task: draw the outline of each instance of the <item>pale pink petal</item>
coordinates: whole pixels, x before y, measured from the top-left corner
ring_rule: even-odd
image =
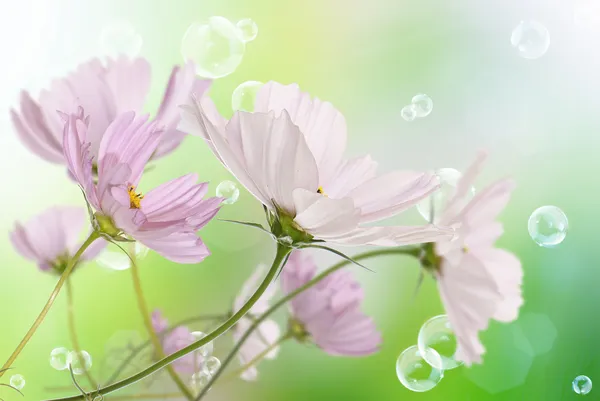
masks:
[[[164,331],[168,328],[168,320],[164,317],[159,309],[155,309],[152,313],[151,318],[152,326],[154,330],[156,333],[160,333]]]
[[[213,112],[205,112],[211,109],[207,106],[214,106],[211,100],[205,96],[199,101],[194,101],[187,107],[182,108],[183,112],[182,117],[185,126],[190,134],[197,135],[206,139],[211,149],[219,159],[248,191],[252,193],[256,198],[264,204],[272,208],[274,207],[272,201],[262,193],[263,188],[260,188],[246,169],[246,163],[242,156],[238,153],[236,154],[225,137],[225,127],[223,118],[217,119],[216,117],[208,118]]]
[[[11,231],[9,235],[12,243],[15,249],[23,256],[31,260],[37,261],[41,260],[41,259],[36,249],[35,244],[30,243],[29,239],[27,235],[27,231],[24,226],[17,222],[13,231]]]
[[[369,355],[377,352],[382,341],[380,333],[377,330],[374,322],[372,318],[368,317],[358,310],[354,309],[343,314],[333,320],[331,315],[323,314],[320,318],[313,321],[306,327],[313,334],[315,343],[327,353],[331,355],[340,356],[349,356],[360,357]]]
[[[435,175],[426,173],[403,171],[396,171],[375,178],[368,181],[351,191],[349,195],[354,201],[356,207],[361,209],[361,222],[364,223],[378,221],[395,215],[411,207],[430,194],[439,188],[439,181]]]
[[[344,116],[328,102],[323,102],[317,98],[311,99],[309,94],[301,92],[298,85],[294,84],[285,86],[275,82],[269,82],[262,87],[257,95],[254,108],[255,112],[264,113],[273,111],[279,114],[285,110],[304,135],[318,167],[320,178],[319,184],[326,186],[333,182],[335,173],[342,160],[342,155],[346,148],[347,130]]]
[[[357,228],[360,218],[360,210],[356,209],[352,198],[334,199],[303,189],[295,189],[293,193],[295,203],[298,213],[295,218],[294,221],[307,232],[321,239],[331,239],[345,234],[352,231]]]
[[[112,94],[116,115],[126,112],[133,111],[138,113],[142,111],[144,106],[145,100],[150,88],[151,68],[149,62],[142,58],[138,58],[131,60],[124,56],[121,56],[114,60],[110,58],[107,63],[105,78]]]
[[[317,191],[319,184],[319,174],[313,157],[302,134],[292,122],[286,111],[276,118],[271,114],[236,112],[227,125],[227,139],[237,157],[245,161],[246,170],[266,199],[274,201],[275,205],[287,212],[292,217],[295,213],[293,191],[299,187],[313,192]]]
[[[185,264],[192,264],[199,263],[211,254],[208,249],[203,243],[201,238],[197,237],[195,233],[191,232],[177,232],[165,237],[153,238],[151,233],[147,236],[140,238],[139,232],[136,238],[145,245],[173,262]]]
[[[338,169],[335,174],[335,179],[324,186],[324,192],[329,196],[335,198],[342,198],[347,196],[350,192],[364,183],[376,177],[377,163],[368,155],[363,157],[359,157],[345,161]]]
[[[330,238],[329,241],[342,245],[349,245],[358,246],[362,245],[385,246],[401,246],[406,245],[440,241],[446,239],[451,239],[455,232],[451,229],[437,227],[432,225],[426,226],[395,226],[373,227],[360,227],[334,238]]]
[[[160,140],[162,133],[156,130],[156,122],[148,123],[148,116],[136,117],[134,113],[128,112],[120,115],[108,128],[103,138],[100,146],[99,155],[98,172],[99,176],[104,175],[113,166],[120,163],[127,164],[131,170],[131,176],[128,184],[136,186],[141,176],[148,161],[154,152]]]
[[[233,305],[233,310],[236,311],[240,310],[243,306],[255,292],[266,275],[268,270],[266,265],[262,264],[259,264],[252,274],[243,285],[238,295],[235,299]],[[274,281],[267,289],[255,304],[254,304],[249,313],[256,315],[259,315],[265,312],[269,308],[269,303],[275,294],[276,292],[276,284]]]

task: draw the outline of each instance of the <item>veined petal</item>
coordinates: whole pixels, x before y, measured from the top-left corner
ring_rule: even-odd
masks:
[[[128,165],[131,170],[131,175],[128,183],[132,185],[136,186],[140,179],[146,165],[151,156],[154,152],[161,138],[161,132],[156,130],[156,122],[148,123],[148,116],[136,117],[134,112],[128,112],[120,115],[108,128],[101,142],[99,153],[98,173],[100,178],[104,174],[112,167],[120,163]]]
[[[373,227],[359,227],[344,235],[330,238],[328,238],[328,241],[344,245],[351,245],[358,246],[362,245],[385,246],[399,246],[446,240],[452,238],[454,231],[450,229],[441,228],[431,225],[426,226],[395,226]]]
[[[466,223],[470,226],[476,226],[488,222],[493,221],[506,206],[515,187],[514,181],[507,179],[503,179],[498,181],[479,192],[475,196],[467,206],[463,209],[458,218]]]
[[[15,111],[11,109],[11,120],[22,142],[33,152],[47,161],[54,163],[64,163],[64,159],[62,151],[60,131],[56,132],[52,132],[48,127],[42,111],[39,106],[30,96],[26,91],[21,92],[21,116]]]
[[[302,189],[297,189],[293,191],[295,204],[299,209],[294,221],[307,232],[321,239],[328,239],[338,237],[353,231],[357,228],[360,218],[360,210],[356,208],[352,198],[334,199]]]
[[[125,56],[120,56],[116,59],[108,59],[106,68],[105,79],[113,96],[116,115],[130,111],[141,112],[144,106],[145,100],[150,88],[151,70],[150,62],[142,58],[130,59]]]
[[[327,186],[333,182],[334,175],[342,160],[342,156],[346,148],[347,130],[345,118],[331,103],[322,101],[317,98],[311,99],[309,94],[301,92],[298,85],[294,84],[286,86],[275,82],[269,82],[262,87],[257,95],[254,108],[255,112],[265,113],[273,111],[278,115],[285,110],[290,116],[293,124],[297,125],[304,136],[318,167],[320,178],[320,185]]]
[[[348,196],[351,191],[368,181],[376,177],[377,163],[373,161],[370,155],[347,160],[339,166],[335,174],[335,179],[331,180],[328,184],[323,186],[325,193],[334,198],[342,198]]]
[[[252,113],[236,112],[227,126],[227,138],[232,150],[245,161],[246,170],[266,199],[273,200],[278,207],[284,210],[291,216],[295,215],[293,191],[299,188],[316,192],[318,188],[319,177],[316,164],[302,134],[292,122],[285,111],[276,119],[273,114]]]
[[[173,262],[185,264],[192,264],[199,263],[211,254],[208,249],[204,244],[201,238],[197,237],[194,232],[177,232],[164,237],[154,237],[151,233],[143,238],[136,236],[138,240],[148,247],[152,249]]]
[[[182,118],[184,129],[188,129],[190,134],[196,135],[206,139],[208,144],[217,157],[245,188],[264,204],[272,208],[274,207],[270,199],[264,196],[261,188],[259,188],[247,170],[245,161],[241,155],[233,151],[231,145],[225,137],[225,128],[224,119],[218,115],[211,100],[206,96],[201,99],[193,101],[190,106],[182,107]]]
[[[415,205],[417,202],[426,197],[439,188],[439,181],[435,175],[426,173],[403,171],[395,171],[375,178],[368,181],[351,191],[349,196],[353,198],[356,206],[361,209],[361,223],[373,222],[393,216]]]

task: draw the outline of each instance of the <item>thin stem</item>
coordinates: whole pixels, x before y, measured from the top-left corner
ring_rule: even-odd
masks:
[[[292,249],[284,245],[277,243],[277,251],[271,267],[263,281],[254,293],[244,305],[244,306],[216,329],[204,337],[190,345],[168,356],[157,362],[140,372],[128,378],[114,384],[105,387],[94,393],[88,395],[106,395],[137,382],[147,377],[180,358],[198,349],[208,343],[214,340],[234,326],[253,306],[268,288],[280,269],[283,267],[283,262]],[[84,401],[85,397],[80,395],[52,400],[55,401],[73,401],[80,400]]]
[[[81,349],[76,330],[73,302],[73,293],[70,279],[67,279],[66,284],[67,306],[68,323],[69,331],[73,348],[77,355],[82,370],[84,370],[86,376],[92,389],[99,387],[89,371],[86,367],[85,359],[82,354]]]
[[[148,346],[152,344],[152,340],[148,340],[134,348],[128,356],[114,372],[105,383],[110,384],[117,380],[120,374],[131,361],[142,351]],[[169,333],[177,327],[183,325],[200,321],[211,320],[225,320],[227,317],[227,315],[203,315],[185,319],[173,325],[164,331],[165,333]]]
[[[212,377],[194,401],[199,401],[208,391],[220,376],[242,346],[249,337],[258,327],[262,322],[280,307],[304,291],[313,286],[334,272],[352,263],[352,261],[347,259],[341,261],[324,271],[302,286],[291,292],[272,305],[269,309],[256,319],[240,339],[222,363],[220,368]],[[413,256],[418,258],[421,252],[420,248],[417,247],[413,248],[388,248],[365,252],[351,258],[356,261],[367,259],[378,256],[403,254]]]
[[[278,339],[267,347],[260,353],[247,363],[246,364],[230,373],[225,379],[237,377],[250,368],[259,362],[267,355],[273,350],[280,346],[283,342],[289,340],[294,336],[290,333],[287,333]]]
[[[94,241],[100,237],[99,232],[93,231],[75,254],[69,261],[65,269],[54,288],[41,312],[35,320],[30,328],[16,348],[0,370],[0,377],[4,374],[6,369],[12,366],[12,365],[45,318],[66,281],[84,252]]]
[[[152,342],[157,357],[161,359],[165,357],[161,342],[153,328],[151,317],[147,305],[144,295],[139,275],[139,271],[134,254],[130,255],[131,261],[131,269],[135,292],[137,298],[138,306],[151,342]],[[172,365],[168,365],[166,368],[169,375],[184,396],[189,400],[193,400],[194,396],[193,395],[179,376]]]

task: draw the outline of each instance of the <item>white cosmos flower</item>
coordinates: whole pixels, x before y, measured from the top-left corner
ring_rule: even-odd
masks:
[[[496,217],[505,207],[515,186],[512,180],[504,179],[496,182],[478,193],[472,200],[468,201],[470,190],[485,158],[485,154],[481,153],[476,161],[469,169],[458,183],[455,196],[449,201],[442,213],[440,223],[444,225],[459,225],[457,238],[452,241],[440,241],[434,245],[436,258],[441,258],[435,272],[441,297],[451,325],[457,338],[458,348],[454,358],[468,365],[481,362],[481,356],[485,350],[478,337],[479,331],[486,329],[490,319],[505,322],[513,321],[518,317],[519,309],[523,302],[521,291],[523,273],[520,261],[513,253],[495,247],[494,243],[503,233],[502,224],[496,221]]]
[[[257,96],[254,113],[236,112],[229,122],[220,116],[211,100],[207,97],[192,101],[191,105],[182,106],[182,126],[187,132],[205,138],[216,156],[249,191],[280,219],[285,215],[299,231],[309,234],[316,239],[343,245],[369,245],[392,246],[433,241],[450,237],[453,231],[430,226],[379,226],[367,225],[395,215],[409,208],[439,188],[438,178],[433,174],[409,171],[396,171],[381,175],[376,174],[377,164],[368,156],[344,159],[347,133],[345,119],[332,105],[301,92],[296,84],[286,86],[270,81],[262,87]]]

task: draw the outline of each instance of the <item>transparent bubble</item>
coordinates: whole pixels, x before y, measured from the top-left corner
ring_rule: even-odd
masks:
[[[433,101],[428,95],[424,94],[416,94],[412,99],[412,105],[415,112],[417,118],[422,118],[428,116],[432,112],[433,108]]]
[[[221,182],[216,189],[216,196],[225,198],[222,204],[234,204],[238,200],[240,192],[235,183],[226,180]]]
[[[143,40],[141,36],[129,22],[125,21],[117,21],[105,27],[102,31],[99,40],[100,47],[103,53],[109,56],[115,57],[121,55],[132,57],[138,56],[143,44]]]
[[[211,356],[211,357],[207,359],[203,367],[203,371],[208,374],[212,376],[213,375],[220,369],[221,365],[221,361],[217,358],[213,356]]]
[[[263,83],[258,81],[246,81],[238,86],[232,93],[232,107],[233,111],[238,111],[254,112],[254,107],[255,99]]]
[[[408,348],[401,353],[396,362],[396,369],[397,377],[404,386],[410,390],[416,392],[423,392],[431,390],[440,382],[443,377],[443,371],[433,367],[426,362],[419,351],[416,345]],[[435,360],[435,365],[439,366],[442,364],[441,357],[436,354],[435,350],[430,350],[430,358]]]
[[[417,116],[417,113],[416,106],[413,104],[405,106],[404,106],[401,111],[401,115],[404,120],[409,122],[414,121]]]
[[[446,315],[441,315],[429,319],[421,328],[418,335],[418,348],[426,362],[436,369],[443,370],[450,370],[462,365],[462,362],[457,361],[454,357],[457,347],[457,341]]]
[[[19,374],[14,374],[10,379],[10,386],[14,387],[15,389],[19,390],[23,389],[26,383],[24,376]]]
[[[250,18],[246,18],[241,20],[236,23],[236,26],[243,41],[247,43],[256,39],[258,32],[258,27],[256,23]]]
[[[79,354],[75,351],[70,352],[67,357],[67,364],[70,365],[75,375],[79,375],[83,374],[91,368],[92,364],[92,359],[90,354],[86,350],[81,350],[81,353]]]
[[[52,350],[50,354],[50,358],[49,359],[51,367],[55,369],[60,371],[68,369],[68,364],[67,360],[68,358],[69,350],[63,347],[59,347]]]
[[[417,210],[425,220],[429,222],[431,218],[431,213],[432,203],[433,201],[434,222],[437,222],[443,209],[450,199],[454,196],[458,183],[462,176],[462,175],[458,170],[451,168],[442,168],[435,171],[440,181],[440,188],[434,193],[417,204]],[[468,201],[471,199],[475,192],[474,188],[472,188],[464,201]]]
[[[568,228],[568,221],[567,217],[561,209],[555,206],[542,206],[534,211],[530,217],[528,223],[528,230],[531,237],[537,244],[543,247],[550,248],[558,245],[563,242],[566,236]]]
[[[190,25],[183,37],[181,46],[181,50],[183,57],[187,62],[189,60],[195,63],[198,75],[212,79],[224,77],[232,73],[238,66],[242,60],[245,49],[245,45],[239,33],[239,29],[228,20],[222,17],[214,16],[209,19],[207,23],[194,23]]]
[[[548,50],[550,43],[550,36],[548,31],[544,25],[539,22],[531,20],[532,21],[521,21],[517,27],[513,31],[511,37],[511,43],[518,51],[520,56],[527,59],[536,59],[542,57]]]
[[[191,376],[190,383],[190,387],[197,393],[199,393],[208,383],[212,376],[206,372],[205,371],[201,371],[196,373]]]
[[[572,386],[575,393],[584,395],[589,393],[592,389],[592,382],[590,378],[584,375],[580,375],[575,378],[572,383]]]
[[[114,245],[109,244],[105,250],[98,255],[96,262],[102,267],[113,270],[128,270],[131,266],[131,261],[128,255],[127,255],[120,249]],[[150,249],[138,242],[134,242],[131,246],[135,252],[136,263],[138,262],[148,255]],[[127,244],[124,249],[128,249]]]
[[[212,341],[211,341],[199,348],[198,351],[203,357],[208,357],[212,355],[214,349],[214,345]],[[197,340],[203,339],[206,335],[206,334],[200,331],[196,331],[191,333]]]

